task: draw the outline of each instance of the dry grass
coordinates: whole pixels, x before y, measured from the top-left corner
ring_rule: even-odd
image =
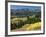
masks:
[[[38,23],[28,24],[25,25],[21,27],[23,28],[17,29],[11,30],[14,31],[27,31],[36,30],[40,30],[41,28],[41,22],[36,22]]]

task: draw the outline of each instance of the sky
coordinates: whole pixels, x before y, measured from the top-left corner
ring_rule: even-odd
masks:
[[[24,9],[35,10],[36,9],[37,11],[37,9],[40,10],[41,10],[41,6],[28,6],[16,5],[12,5],[11,4],[10,9],[16,9],[14,10],[19,9]]]

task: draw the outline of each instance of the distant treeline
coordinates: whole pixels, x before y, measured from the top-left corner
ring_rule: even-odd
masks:
[[[11,9],[11,17],[12,15],[21,16],[28,16],[37,15],[41,16],[41,11],[39,10],[35,11],[37,10],[33,11],[28,9],[24,9],[18,10],[20,9],[17,10]]]

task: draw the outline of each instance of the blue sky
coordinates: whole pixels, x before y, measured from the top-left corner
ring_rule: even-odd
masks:
[[[41,6],[23,6],[19,5],[21,6],[17,5],[11,5],[11,8],[9,9],[16,9],[14,10],[19,9],[24,9],[28,8],[30,10],[36,10],[34,9],[38,10],[37,9],[40,10],[41,10]]]

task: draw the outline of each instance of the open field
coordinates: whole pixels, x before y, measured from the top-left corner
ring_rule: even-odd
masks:
[[[14,29],[11,31],[29,31],[36,30],[40,30],[41,28],[41,22],[36,22],[38,23],[28,24],[27,24],[18,29]]]
[[[33,15],[31,16],[11,16],[11,31],[29,31],[36,30],[40,30],[41,28],[41,19],[37,16]]]

